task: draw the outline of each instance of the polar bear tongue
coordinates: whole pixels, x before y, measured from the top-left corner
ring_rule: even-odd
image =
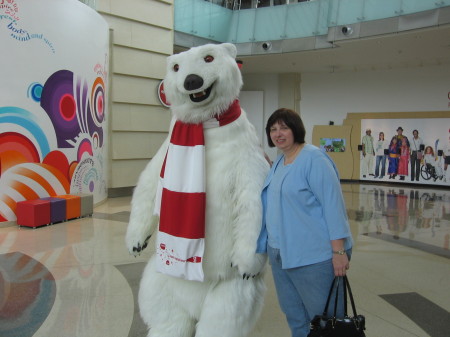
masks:
[[[207,94],[205,93],[207,92],[203,91],[198,93],[196,93],[192,95],[196,98],[201,97]]]

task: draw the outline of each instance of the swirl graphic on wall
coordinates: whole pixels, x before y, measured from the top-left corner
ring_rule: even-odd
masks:
[[[50,150],[49,142],[45,133],[41,126],[39,125],[38,118],[27,110],[16,107],[0,107],[0,124],[4,130],[14,130],[17,135],[22,135],[28,139],[39,153],[40,158],[43,158]],[[3,137],[1,144],[3,151],[9,150],[10,151],[17,151],[19,147],[13,146],[10,147],[14,141],[11,137],[7,137],[10,132],[6,133],[2,132],[1,134]],[[4,159],[0,151],[0,159],[3,163]],[[8,146],[4,143],[8,142]]]
[[[98,128],[104,120],[104,90],[105,86],[102,78],[98,77],[94,82],[91,94],[91,101],[93,104],[93,120],[95,123]]]
[[[100,106],[101,110],[96,109],[92,111],[90,105],[87,83],[81,84],[81,79],[77,79],[77,84],[74,91],[74,76],[72,72],[67,70],[61,70],[51,75],[46,82],[43,89],[41,99],[41,106],[46,111],[52,122],[56,133],[59,148],[72,148],[76,142],[76,138],[82,133],[86,133],[91,136],[95,133],[99,134],[100,140],[99,146],[102,147],[103,137],[103,131],[101,125],[104,119],[103,108],[104,85],[103,81],[95,80],[92,92],[92,100],[94,107]]]
[[[16,204],[20,201],[70,193],[94,193],[97,186],[103,187],[105,183],[102,148],[104,135],[103,126],[105,119],[105,83],[103,78],[97,77],[90,86],[80,78],[75,79],[73,72],[66,70],[59,70],[49,76],[44,85],[34,82],[29,85],[26,94],[29,99],[40,105],[39,111],[33,113],[20,107],[0,107],[0,221],[16,220]]]
[[[65,194],[69,193],[70,189],[69,181],[60,170],[48,164],[32,163],[22,163],[13,167],[1,176],[0,183],[0,216],[3,217],[3,221],[16,219],[15,212],[17,202],[25,200],[35,199],[52,196]]]
[[[67,70],[62,70],[53,74],[49,77],[44,85],[40,102],[41,106],[47,113],[51,121],[56,132],[57,142],[59,148],[66,148],[73,147],[69,140],[75,140],[75,139],[81,131],[80,127],[76,118],[76,105],[73,93],[73,73]]]
[[[81,193],[83,189],[88,189],[90,193],[94,191],[96,181],[98,181],[99,171],[96,166],[95,161],[90,157],[88,157],[79,162],[73,175],[72,184],[71,189]]]
[[[43,86],[39,83],[32,83],[29,87],[27,96],[31,98],[36,102],[39,102],[41,98]]]
[[[5,132],[0,135],[0,175],[5,172],[8,168],[12,167],[20,163],[27,162],[32,162],[36,163],[40,161],[40,157],[38,152],[34,144],[28,138],[21,134],[16,132]]]
[[[89,97],[88,93],[89,89],[87,83],[85,82],[81,85],[81,78],[77,82],[76,91],[78,107],[78,113],[81,126],[83,132],[88,133],[91,137],[95,134],[97,134],[99,143],[98,144],[101,148],[103,144],[103,130],[101,126],[104,119],[104,84],[102,78],[97,78],[95,80]]]

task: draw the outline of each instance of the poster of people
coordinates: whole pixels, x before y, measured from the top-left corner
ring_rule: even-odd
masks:
[[[417,184],[450,185],[450,128],[450,118],[431,118],[429,119],[391,119],[387,120],[377,119],[366,119],[361,121],[361,129],[362,133],[360,145],[360,179],[393,182],[404,182]]]
[[[345,139],[341,138],[320,138],[320,147],[323,151],[328,152],[344,152],[346,143]]]

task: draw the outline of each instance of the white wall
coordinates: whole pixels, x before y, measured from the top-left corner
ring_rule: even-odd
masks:
[[[263,130],[265,130],[267,120],[270,116],[278,107],[278,74],[264,74],[262,75],[248,75],[244,76],[244,85],[242,91],[260,91],[264,93],[263,111],[261,112],[263,115]],[[276,148],[269,148],[267,144],[267,140],[264,138],[262,141],[264,150],[272,160],[276,158],[277,152]]]
[[[265,124],[263,118],[263,114],[261,113],[264,109],[264,91],[241,91],[239,97],[240,104],[241,108],[245,111],[248,119],[252,124],[255,128],[258,137],[261,144],[263,144],[266,138],[265,133]]]
[[[393,112],[416,111],[449,111],[450,69],[449,65],[428,67],[396,69],[381,71],[350,72],[336,73],[303,73],[301,77],[301,91],[300,112],[307,131],[306,141],[311,143],[312,129],[314,125],[328,125],[329,121],[334,121],[336,125],[341,125],[348,112]]]

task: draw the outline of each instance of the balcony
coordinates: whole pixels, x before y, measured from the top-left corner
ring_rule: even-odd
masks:
[[[229,42],[236,44],[239,55],[275,54],[327,48],[333,48],[338,41],[371,37],[387,34],[392,34],[430,27],[438,27],[450,23],[450,0],[316,0],[255,8],[241,9],[235,5],[236,1],[175,0],[175,46],[186,48],[210,42],[216,43]],[[258,2],[264,5],[278,3],[273,0]]]

